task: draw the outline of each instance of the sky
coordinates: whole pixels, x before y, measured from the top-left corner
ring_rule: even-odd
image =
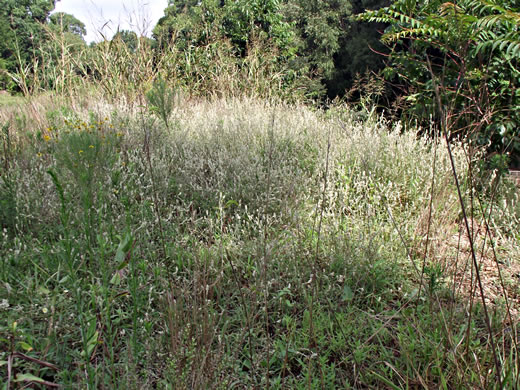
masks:
[[[156,24],[160,17],[164,16],[164,10],[167,6],[168,0],[61,0],[56,2],[56,6],[54,12],[65,12],[73,15],[86,25],[87,33],[85,39],[87,43],[103,40],[99,30],[110,40],[117,30],[118,26],[120,30],[132,30],[141,35],[145,35],[150,36],[153,28]]]

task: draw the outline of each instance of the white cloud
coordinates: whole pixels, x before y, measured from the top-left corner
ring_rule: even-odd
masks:
[[[102,40],[102,34],[110,39],[118,29],[132,30],[140,34],[150,36],[152,30],[159,18],[164,15],[164,10],[167,6],[167,0],[62,0],[57,2],[54,12],[65,12],[73,15],[84,23],[87,29],[87,35],[84,39],[88,42]]]

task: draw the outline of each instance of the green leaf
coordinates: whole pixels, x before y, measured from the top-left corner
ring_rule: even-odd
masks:
[[[23,374],[18,374],[15,379],[14,382],[44,382],[44,380],[29,373],[25,373]]]
[[[342,299],[344,301],[350,301],[353,299],[354,295],[353,291],[351,289],[348,285],[345,285],[343,290]]]
[[[95,332],[89,340],[88,339],[87,345],[90,346],[95,346],[98,342],[99,337],[99,333],[100,332],[96,331]]]
[[[111,284],[114,285],[119,285],[121,282],[121,276],[119,272],[117,270],[112,277],[110,281]]]
[[[121,270],[127,266],[129,259],[127,259],[127,254],[132,246],[133,240],[133,239],[130,233],[127,233],[124,238],[125,239],[122,239],[118,247],[116,252],[115,261],[119,264],[118,266],[118,270]]]
[[[38,289],[38,290],[41,294],[46,295],[50,294],[50,290],[49,290],[42,286],[41,285]]]
[[[29,351],[33,350],[33,347],[27,343],[22,341],[23,342],[19,342],[19,344],[25,351]]]
[[[388,386],[392,389],[397,390],[401,389],[399,388],[401,387],[396,386],[393,382],[374,371],[371,371],[371,373]]]
[[[225,208],[228,208],[232,206],[237,206],[239,205],[238,202],[232,199],[231,199],[226,202]]]

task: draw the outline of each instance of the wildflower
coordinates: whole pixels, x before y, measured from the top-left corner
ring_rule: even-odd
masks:
[[[89,148],[93,149],[95,147],[93,145],[89,145]]]
[[[42,153],[38,152],[40,153],[37,153],[37,157],[40,158],[42,157]]]
[[[50,136],[46,134],[46,135],[43,136],[43,139],[47,142],[52,138]]]
[[[43,309],[42,307],[42,312],[45,314],[49,313],[48,312],[48,310],[45,306]]]
[[[79,150],[78,154],[82,154],[84,151],[83,150]]]

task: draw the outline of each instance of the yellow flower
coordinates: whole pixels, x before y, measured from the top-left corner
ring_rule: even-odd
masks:
[[[37,153],[37,157],[41,158],[42,157],[42,153]]]
[[[50,136],[46,134],[46,135],[43,136],[43,139],[47,142],[52,138]]]
[[[78,150],[80,151],[77,153],[81,154],[85,151],[81,150]]]
[[[89,145],[89,148],[93,149],[95,147],[93,145]]]

